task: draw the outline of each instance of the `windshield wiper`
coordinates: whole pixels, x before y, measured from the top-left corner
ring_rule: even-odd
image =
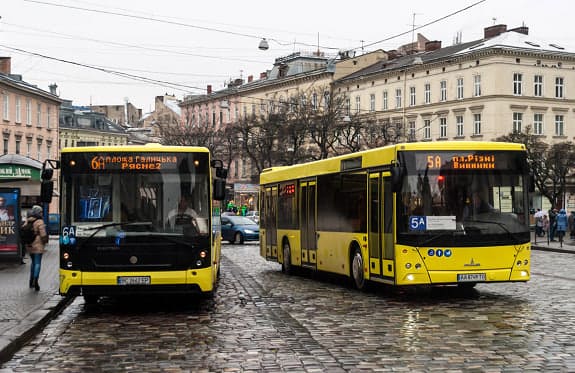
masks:
[[[486,224],[491,224],[496,225],[503,229],[507,234],[515,240],[519,240],[519,237],[508,229],[506,224],[496,221],[480,220],[470,219],[465,220],[468,222],[474,223],[474,222]],[[475,227],[472,224],[471,227]]]

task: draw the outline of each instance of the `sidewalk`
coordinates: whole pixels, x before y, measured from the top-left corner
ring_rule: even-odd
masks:
[[[21,265],[18,261],[0,257],[0,364],[10,359],[12,355],[16,351],[33,336],[58,313],[62,310],[70,299],[58,295],[59,279],[58,246],[58,236],[51,236],[47,248],[47,252],[43,255],[41,272],[39,282],[41,291],[37,292],[28,287],[30,271],[30,259],[28,255],[24,260],[27,264]]]
[[[534,231],[531,234],[531,242],[533,250],[538,250],[559,252],[566,253],[571,253],[575,254],[575,240],[570,239],[568,234],[562,245],[558,240],[551,242],[548,241],[547,236],[543,237],[535,237]]]

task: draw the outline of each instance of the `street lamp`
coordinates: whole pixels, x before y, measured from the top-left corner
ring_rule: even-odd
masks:
[[[262,38],[262,39],[259,44],[258,48],[261,50],[268,50],[269,48],[269,44],[266,38]]]

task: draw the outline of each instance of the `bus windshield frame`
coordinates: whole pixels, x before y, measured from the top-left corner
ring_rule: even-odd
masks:
[[[209,154],[205,152],[189,153],[90,152],[82,153],[62,153],[62,173],[67,176],[63,181],[61,218],[63,226],[76,226],[76,237],[81,240],[96,237],[100,238],[107,237],[112,241],[125,236],[185,236],[208,237],[210,233],[211,208],[210,203],[210,173]]]
[[[528,207],[527,194],[528,176],[525,152],[511,151],[467,150],[463,151],[451,150],[435,150],[431,151],[399,151],[397,156],[403,171],[402,189],[397,195],[397,243],[418,246],[480,246],[514,244],[529,242]]]

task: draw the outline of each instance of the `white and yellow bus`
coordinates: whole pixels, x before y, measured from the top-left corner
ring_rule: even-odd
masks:
[[[524,145],[508,143],[443,141],[398,144],[299,165],[266,169],[260,174],[260,254],[268,260],[280,262],[286,274],[298,267],[348,276],[357,288],[363,288],[367,281],[398,285],[445,285],[456,284],[462,287],[472,287],[479,283],[528,281],[530,277],[530,236],[528,216],[528,193],[532,187]],[[482,199],[482,210],[476,207],[478,199]]]
[[[61,155],[60,294],[82,294],[88,303],[96,302],[99,296],[108,295],[160,293],[197,293],[210,294],[214,289],[220,268],[220,246],[221,240],[219,200],[224,199],[226,171],[220,161],[211,160],[209,150],[202,147],[163,146],[157,143],[139,146],[81,147],[63,149]],[[185,200],[195,213],[178,207]]]

